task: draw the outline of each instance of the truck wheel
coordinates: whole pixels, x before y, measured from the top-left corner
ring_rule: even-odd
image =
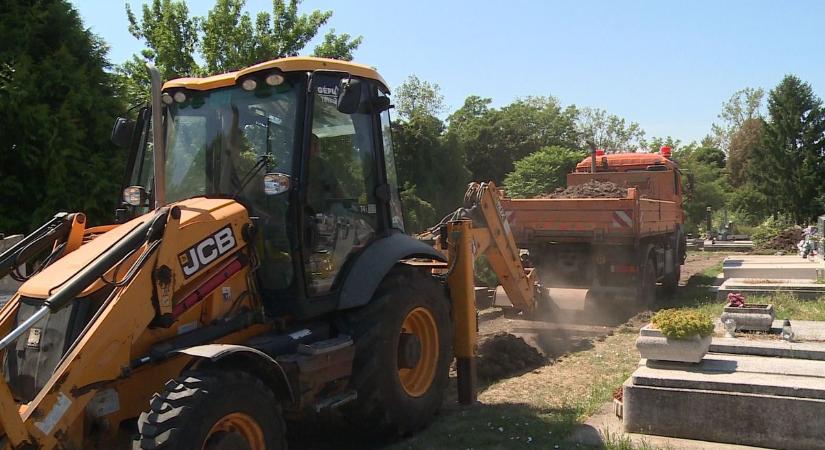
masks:
[[[653,258],[648,258],[644,266],[640,283],[639,292],[639,298],[641,305],[647,308],[652,308],[656,302],[656,276],[655,263]]]
[[[678,288],[681,275],[681,265],[677,258],[677,261],[674,261],[675,267],[674,271],[672,273],[665,275],[663,281],[663,285],[664,291],[668,294],[674,294]]]
[[[141,414],[138,420],[140,440],[136,447],[143,449],[206,450],[228,450],[232,449],[257,450],[286,449],[285,428],[279,405],[273,393],[258,379],[246,373],[237,371],[194,371],[167,382],[163,391],[154,395],[150,402],[150,410]]]
[[[356,349],[351,385],[357,392],[358,398],[348,409],[347,418],[354,424],[385,436],[410,434],[425,426],[441,406],[448,379],[449,366],[452,360],[452,329],[450,315],[450,302],[442,285],[430,276],[408,266],[398,265],[392,269],[382,282],[368,305],[344,316],[342,328],[352,336]]]

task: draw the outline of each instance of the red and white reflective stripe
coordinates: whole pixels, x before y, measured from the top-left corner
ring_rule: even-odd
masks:
[[[218,288],[226,281],[243,268],[244,264],[239,260],[235,259],[225,266],[211,278],[207,280],[193,292],[173,306],[173,317],[178,317],[204,299],[209,294]]]
[[[631,265],[611,265],[610,267],[610,271],[614,273],[635,273],[637,272],[637,268],[635,266]]]
[[[613,216],[612,227],[617,228],[633,228],[632,210],[617,210],[613,212]]]

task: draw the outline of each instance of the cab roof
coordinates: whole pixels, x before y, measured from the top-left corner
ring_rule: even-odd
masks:
[[[284,72],[310,72],[321,70],[345,72],[355,76],[371,79],[379,82],[383,87],[388,89],[387,83],[374,68],[361,64],[333,59],[313,57],[288,57],[260,63],[237,71],[200,78],[195,77],[181,78],[168,81],[162,86],[164,90],[171,88],[183,88],[195,90],[207,90],[230,86],[236,83],[239,78],[255,72],[276,68]]]
[[[643,170],[649,166],[662,165],[671,169],[677,169],[678,165],[672,160],[658,153],[615,153],[613,154],[597,155],[596,160],[597,172],[612,171],[622,171],[636,169]],[[576,165],[575,172],[591,172],[591,156],[589,155]]]

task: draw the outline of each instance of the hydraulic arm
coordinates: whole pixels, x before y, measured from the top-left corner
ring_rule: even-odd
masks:
[[[20,273],[18,269],[23,265],[30,264],[38,257],[51,248],[50,252],[39,265],[40,268],[47,266],[50,262],[75,249],[81,245],[85,227],[85,215],[81,213],[68,213],[62,212],[57,214],[50,220],[7,250],[0,255],[0,278],[10,275],[17,281],[24,281],[32,275]]]
[[[441,224],[437,246],[449,255],[449,270],[447,279],[451,294],[455,325],[454,348],[457,364],[459,401],[467,405],[475,400],[475,361],[477,342],[477,321],[474,288],[474,262],[478,256],[485,255],[513,305],[527,314],[533,312],[537,304],[537,290],[532,269],[524,269],[519,252],[499,202],[499,192],[493,182],[480,183],[472,182],[464,197],[464,207],[457,210]]]

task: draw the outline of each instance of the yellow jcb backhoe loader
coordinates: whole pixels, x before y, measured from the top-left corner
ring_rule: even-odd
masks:
[[[473,293],[473,262],[476,251],[486,251],[516,304],[528,312],[535,306],[533,281],[521,268],[517,251],[499,209],[494,185],[472,185],[469,206],[442,225],[440,251],[403,233],[390,132],[389,91],[382,77],[367,66],[325,59],[296,57],[275,60],[216,77],[175,79],[161,86],[159,73],[152,68],[152,104],[138,111],[136,120],[117,119],[112,140],[130,148],[129,179],[117,225],[87,228],[83,213],[60,214],[0,256],[0,276],[11,274],[25,283],[0,312],[0,345],[4,376],[0,380],[0,448],[284,449],[285,421],[333,409],[375,434],[409,434],[425,426],[442,403],[452,358],[458,359],[460,402],[473,403],[476,320]]]

